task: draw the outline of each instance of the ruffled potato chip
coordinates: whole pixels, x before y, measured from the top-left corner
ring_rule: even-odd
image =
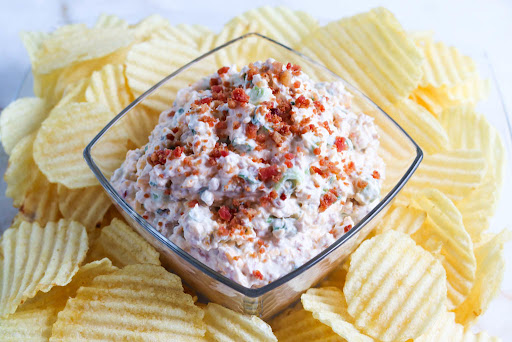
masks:
[[[389,210],[384,217],[381,223],[377,225],[376,232],[378,234],[391,230],[399,231],[408,235],[412,235],[422,226],[426,219],[426,215],[425,211],[414,208],[410,206],[395,205]]]

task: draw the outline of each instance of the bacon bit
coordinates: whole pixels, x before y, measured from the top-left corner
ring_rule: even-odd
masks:
[[[294,88],[299,88],[301,85],[300,81],[295,81],[293,85]]]
[[[321,112],[324,112],[325,111],[325,107],[323,105],[320,101],[315,101],[313,102],[315,107],[315,108]]]
[[[218,212],[220,218],[225,221],[230,221],[232,217],[232,215],[228,208],[225,206],[221,206]]]
[[[347,146],[346,139],[343,137],[336,137],[335,140],[334,146],[335,146],[338,152],[340,152],[344,151],[348,149],[348,144]]]
[[[336,202],[337,198],[335,195],[330,192],[326,192],[322,197],[320,201],[319,211],[322,212],[324,211],[335,202]]]
[[[264,182],[270,179],[276,182],[279,180],[281,172],[277,166],[278,165],[272,165],[268,167],[260,168],[258,171],[258,178],[262,181]]]
[[[366,188],[366,187],[368,184],[368,182],[362,180],[358,180],[356,183],[357,188],[362,189]]]
[[[200,121],[207,123],[210,127],[214,127],[215,125],[216,119],[210,116],[204,115],[197,120]]]
[[[286,68],[287,70],[291,69],[292,65],[291,63],[287,63]]]
[[[220,81],[218,78],[211,78],[209,82],[211,88],[212,87],[218,85],[219,85]]]
[[[236,261],[237,261],[241,258],[238,256],[233,256],[232,259]]]
[[[284,86],[289,87],[291,80],[292,75],[291,74],[288,70],[284,70],[279,73],[279,82],[281,82]]]
[[[288,168],[292,168],[293,167],[293,163],[291,163],[288,159],[287,161],[286,159],[285,164]]]
[[[285,159],[291,160],[295,158],[295,154],[291,153],[287,153],[284,155]]]
[[[172,131],[173,133],[177,133],[179,130],[179,128],[177,127],[173,128]]]
[[[144,196],[144,198],[148,198],[151,196],[147,193],[145,193]]]
[[[227,100],[228,106],[231,110],[232,109],[236,108],[237,105],[236,101],[231,98],[230,98]]]
[[[212,98],[210,97],[206,97],[208,98],[199,99],[194,102],[194,103],[198,105],[207,104],[209,105],[212,101]]]
[[[147,159],[148,163],[152,166],[159,165],[165,165],[167,157],[168,157],[171,152],[171,150],[167,149],[163,150],[158,150],[152,153]]]
[[[246,127],[246,131],[245,131],[247,138],[252,139],[256,139],[257,135],[258,127],[255,125],[251,123],[248,123]]]
[[[216,129],[220,130],[227,129],[227,122],[225,121],[219,121],[215,126]]]
[[[313,151],[315,155],[320,155],[321,153],[321,149],[318,147],[313,150]]]
[[[179,158],[184,150],[184,148],[180,146],[177,146],[172,152],[172,157],[175,158]]]
[[[346,174],[351,174],[354,170],[355,172],[355,166],[353,162],[352,161],[350,162],[349,163],[344,165],[344,170]]]
[[[344,233],[346,233],[352,229],[352,225],[348,225],[344,227]]]
[[[198,204],[198,201],[197,200],[193,200],[188,202],[188,207],[192,208],[195,207],[196,204]]]
[[[168,117],[173,117],[175,115],[175,111],[172,111],[168,113]]]
[[[223,89],[224,88],[220,85],[214,85],[211,87],[212,93],[222,93]]]
[[[252,272],[253,276],[254,276],[259,279],[262,280],[263,280],[263,276],[261,272],[258,270],[256,270]]]
[[[222,225],[218,228],[218,235],[223,236],[228,236],[230,232],[229,231],[226,226]]]
[[[209,157],[210,157],[208,161],[211,166],[217,165],[217,159],[221,157],[225,157],[228,156],[229,152],[226,147],[218,144],[216,144],[213,150],[209,153]]]
[[[294,64],[291,68],[293,75],[298,76],[300,74],[301,70],[301,66]]]
[[[149,217],[147,215],[143,215],[143,218],[147,220]]]
[[[256,141],[260,144],[264,144],[267,138],[265,134],[258,134],[256,138]]]
[[[225,66],[223,67],[222,67],[219,69],[218,69],[217,73],[220,75],[225,74],[223,73],[227,73],[230,68],[231,67]]]
[[[257,243],[259,246],[263,246],[264,245],[264,241],[262,240],[258,240]]]
[[[171,141],[174,141],[175,138],[174,135],[173,135],[170,133],[166,135],[166,138]]]
[[[242,88],[237,88],[233,90],[232,97],[234,100],[240,103],[245,103],[249,102],[250,97],[248,96]]]
[[[262,247],[258,250],[260,254],[263,254],[265,251],[265,249],[266,248]]]
[[[330,127],[327,121],[326,121],[322,123],[320,123],[329,133],[330,134],[334,133],[333,132],[330,128]]]
[[[311,174],[317,173],[318,174],[324,178],[327,178],[328,176],[328,172],[323,170],[315,166],[311,166],[310,169]]]
[[[373,170],[372,177],[375,179],[380,179],[380,174],[376,169],[374,172]]]
[[[233,129],[237,129],[240,128],[241,124],[239,121],[234,121],[233,124]]]
[[[310,100],[305,98],[303,95],[301,95],[296,99],[295,104],[298,108],[308,108],[310,104]]]
[[[280,196],[280,199],[284,201],[284,200],[288,199],[287,198],[286,194],[282,193]]]
[[[274,141],[277,146],[279,146],[284,142],[285,138],[279,133],[274,131],[270,133],[270,138]]]

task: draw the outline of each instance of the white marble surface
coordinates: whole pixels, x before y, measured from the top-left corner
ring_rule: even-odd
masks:
[[[478,60],[486,76],[492,79],[491,99],[480,107],[505,136],[510,133],[504,112],[512,107],[512,48],[510,41],[512,34],[512,0],[453,1],[445,0],[413,1],[402,0],[374,1],[328,1],[324,0],[306,1],[302,0],[268,1],[175,1],[153,0],[145,1],[115,0],[111,1],[99,0],[78,1],[66,0],[21,0],[2,3],[0,14],[0,42],[3,47],[0,59],[0,108],[5,107],[14,97],[29,63],[28,58],[18,37],[20,30],[49,30],[61,24],[72,22],[83,22],[92,23],[100,13],[112,13],[134,22],[150,14],[159,13],[174,23],[200,23],[217,30],[232,16],[250,8],[263,5],[283,5],[307,11],[324,22],[370,9],[376,6],[384,6],[390,9],[408,30],[435,30],[437,38],[458,47]],[[512,262],[508,263],[502,290],[474,330],[484,329],[506,341],[512,341]],[[512,204],[511,163],[506,173],[509,178],[499,211],[491,230],[497,231],[505,227],[512,227],[508,212]],[[0,232],[13,213],[4,209],[5,198],[0,196]],[[506,260],[512,260],[512,247],[509,243],[506,247]],[[509,134],[505,140],[511,161],[511,142]],[[5,162],[0,159],[0,175],[4,172]]]

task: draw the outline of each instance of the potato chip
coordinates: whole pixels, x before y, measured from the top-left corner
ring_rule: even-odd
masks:
[[[78,270],[80,264],[85,258],[88,247],[87,235],[84,227],[79,223],[72,221],[61,220],[57,223],[53,222],[47,224],[43,229],[36,223],[30,224],[23,221],[18,228],[11,228],[4,232],[1,244],[1,250],[3,257],[0,268],[2,273],[1,283],[0,312],[1,317],[14,313],[17,307],[27,299],[34,297],[38,291],[47,292],[54,286],[62,286],[68,284],[73,276]]]
[[[460,84],[448,89],[446,92],[448,97],[453,101],[461,103],[467,103],[475,105],[478,102],[488,97],[490,89],[490,84],[489,80],[482,80],[478,74],[476,74]]]
[[[73,277],[71,282],[65,286],[56,286],[46,293],[39,293],[33,298],[22,304],[14,314],[10,315],[6,318],[0,320],[0,335],[6,337],[10,338],[9,341],[48,341],[51,335],[51,329],[57,318],[57,313],[64,308],[68,298],[74,297],[79,287],[89,285],[96,276],[105,274],[109,274],[117,270],[107,258],[82,266]]]
[[[110,64],[104,66],[101,70],[93,72],[89,82],[88,88],[86,89],[85,96],[88,102],[103,103],[112,113],[117,114],[120,112],[133,101],[132,95],[129,92],[124,75],[123,66],[119,64],[117,65]]]
[[[85,93],[89,85],[89,78],[85,78],[70,84],[66,86],[59,101],[55,107],[63,106],[68,105],[74,102],[86,102]]]
[[[127,135],[129,140],[133,143],[135,147],[140,147],[148,143],[150,134],[158,123],[159,117],[158,113],[149,110],[141,106],[136,106],[125,115],[120,123]]]
[[[440,316],[446,309],[446,274],[440,262],[429,253],[415,244],[414,240],[402,233],[391,230],[363,242],[352,255],[349,269],[343,292],[347,301],[349,314],[354,318],[355,324],[362,332],[382,341],[405,340],[419,336],[426,331]]]
[[[59,184],[58,187],[58,196],[59,208],[64,218],[76,221],[82,223],[86,228],[89,234],[101,223],[103,217],[112,204],[110,197],[105,192],[101,186],[96,186],[84,188],[73,189],[69,189],[64,186]]]
[[[182,24],[175,26],[165,25],[158,29],[153,33],[152,38],[157,38],[170,41],[176,42],[185,45],[189,45],[198,49],[199,49],[200,43],[203,39],[206,39],[206,36],[214,36],[214,33],[208,28],[204,26],[200,25],[195,25]]]
[[[440,260],[444,267],[446,272],[447,280],[448,308],[453,309],[463,302],[469,293],[475,280],[476,264],[474,253],[472,240],[464,227],[461,214],[450,199],[438,190],[427,189],[414,199],[418,206],[422,208],[427,214],[428,218],[426,224],[413,235],[413,239],[420,245],[426,249],[431,250],[428,246],[441,246],[440,255]]]
[[[198,56],[199,52],[197,48],[158,38],[154,38],[146,42],[135,44],[128,53],[126,60],[126,75],[129,86],[136,98],[165,77],[172,73]],[[193,83],[203,76],[216,70],[200,70],[205,67],[203,66],[194,66],[185,73],[180,75],[160,88],[154,93],[144,100],[144,105],[158,113],[168,109],[172,104],[178,90]],[[192,71],[197,69],[197,73]]]
[[[444,341],[457,342],[497,342],[501,340],[494,337],[489,337],[487,333],[483,332],[476,334],[473,333],[469,330],[465,330],[464,326],[456,323],[454,313],[450,312],[446,312],[427,333],[426,333],[413,341],[418,342]]]
[[[31,63],[35,63],[36,55],[37,52],[40,48],[42,44],[50,35],[50,34],[43,32],[38,32],[34,31],[32,32],[21,32],[20,35],[23,44],[29,56]]]
[[[34,222],[44,225],[48,222],[53,221],[57,221],[61,216],[58,206],[57,197],[57,186],[50,183],[46,178],[39,170],[32,157],[33,144],[36,134],[35,132],[20,141],[12,151],[4,177],[7,184],[6,196],[13,198],[13,205],[20,208],[19,216],[27,221]]]
[[[0,118],[0,135],[3,147],[7,154],[10,154],[15,145],[24,137],[37,130],[42,122],[48,114],[49,109],[43,99],[35,97],[28,97],[26,98],[20,98],[8,105],[2,112]]]
[[[107,256],[116,266],[121,267],[132,264],[136,264],[140,263],[160,265],[159,254],[149,243],[124,222],[114,217],[109,226],[102,228],[99,236],[91,248],[90,254],[88,257],[89,260],[97,260]]]
[[[23,342],[29,341],[34,342],[46,342],[50,339],[53,323],[55,322],[57,315],[57,310],[52,307],[44,308],[28,310],[24,310],[15,313],[5,318],[0,318],[0,335],[3,341],[18,342],[16,341]]]
[[[436,117],[440,116],[443,110],[452,106],[456,105],[456,101],[452,100],[448,94],[448,90],[444,88],[422,87],[418,87],[410,94],[409,98],[429,111],[433,115]]]
[[[496,129],[492,126],[482,114],[477,113],[473,107],[469,105],[460,105],[462,106],[453,107],[444,111],[440,117],[440,121],[449,136],[450,143],[453,148],[476,149],[480,150],[486,158],[491,177],[493,177],[496,183],[498,193],[502,186],[505,169],[505,152],[503,143],[499,134]]]
[[[314,318],[331,327],[334,332],[348,341],[352,341],[371,342],[373,339],[359,331],[354,325],[354,320],[347,311],[347,305],[342,291],[335,287],[328,287],[324,288],[311,288],[301,296],[301,301],[305,310],[312,312]]]
[[[482,233],[486,231],[490,226],[490,222],[494,216],[497,206],[499,198],[496,182],[491,178],[486,178],[484,182],[474,191],[460,201],[454,203],[462,215],[464,226],[473,241],[477,241]]]
[[[392,229],[406,234],[410,236],[413,234],[422,226],[426,219],[426,215],[425,211],[414,208],[411,206],[394,205],[386,214],[377,226],[376,231],[377,235]]]
[[[72,103],[65,106],[55,108],[41,126],[34,143],[34,161],[51,182],[60,183],[69,188],[77,188],[96,185],[97,181],[94,175],[89,168],[83,158],[83,150],[92,139],[109,121],[113,115],[106,107],[100,104],[84,103]],[[125,145],[119,143],[95,147],[96,158],[106,160],[107,158],[101,158],[102,153],[108,156],[108,160],[111,165],[112,171],[120,165],[124,159],[126,151]],[[108,138],[103,142],[108,143]]]
[[[235,21],[243,21],[253,26],[251,31],[260,33],[279,42],[292,47],[297,47],[302,39],[318,28],[318,21],[308,13],[300,11],[294,11],[285,7],[273,7],[266,6],[250,10],[234,18]]]
[[[333,22],[317,30],[311,35],[303,39],[301,43],[301,51],[322,63],[360,90],[380,106],[385,107],[405,99],[417,85],[422,75],[422,64],[424,60],[421,52],[407,35],[392,13],[383,8],[376,8],[370,11]]]
[[[483,181],[486,173],[487,167],[484,157],[480,151],[476,150],[454,150],[425,156],[422,163],[402,191],[409,196],[414,196],[423,189],[433,188],[441,191],[453,201],[458,201],[469,195],[472,191],[478,188]]]
[[[457,322],[466,326],[475,322],[487,309],[491,301],[498,295],[504,275],[505,267],[505,260],[503,252],[503,248],[504,243],[512,239],[512,235],[509,231],[505,230],[486,241],[475,245],[475,253],[477,264],[476,275],[474,284],[464,302],[455,309],[456,319]]]
[[[205,309],[204,321],[206,325],[206,339],[212,341],[225,342],[234,341],[232,342],[243,341],[278,341],[274,335],[270,326],[258,317],[241,314],[217,304],[210,302]]]
[[[450,47],[441,42],[435,42],[431,39],[422,39],[421,41],[417,41],[417,45],[421,48],[425,56],[425,62],[423,65],[423,75],[419,85],[423,87],[429,86],[438,87],[445,86],[449,87],[457,85],[463,82],[469,77],[476,73],[476,63],[470,57],[462,55],[455,47]]]
[[[134,36],[131,31],[121,27],[109,28],[88,28],[84,25],[78,24],[74,24],[61,27],[50,34],[50,36],[44,40],[35,55],[34,62],[31,67],[39,73],[47,74],[57,69],[79,62],[93,59],[105,56],[131,44],[134,40]]]
[[[171,26],[168,20],[157,14],[153,14],[143,19],[138,23],[132,26],[136,40],[139,42],[149,40],[153,33],[160,29],[164,27],[169,27]]]
[[[435,117],[422,107],[409,99],[404,100],[392,106],[383,108],[416,142],[423,150],[430,154],[445,150],[449,145],[449,140],[447,135],[441,124],[437,121]]]
[[[203,341],[205,331],[202,320],[204,314],[202,309],[195,307],[191,296],[184,293],[180,278],[159,266],[153,265],[129,265],[123,269],[110,274],[97,276],[91,283],[78,289],[76,296],[68,301],[64,310],[59,313],[57,321],[53,327],[51,341],[104,340],[144,340],[153,341],[157,340],[178,341]]]
[[[270,322],[275,335],[280,342],[295,342],[299,341],[318,342],[342,342],[346,341],[337,334],[328,326],[315,319],[310,312],[300,308],[301,309],[287,310],[276,317]]]
[[[126,21],[118,17],[119,16],[111,15],[101,14],[98,18],[94,26],[96,28],[117,28],[128,29],[129,25]]]

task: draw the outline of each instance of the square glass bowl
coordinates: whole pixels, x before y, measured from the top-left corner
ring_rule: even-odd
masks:
[[[359,91],[323,66],[307,57],[273,40],[256,33],[249,33],[216,48],[192,61],[163,79],[139,97],[113,119],[90,143],[83,152],[86,161],[118,209],[133,228],[160,252],[163,265],[180,276],[187,284],[211,300],[237,311],[268,318],[294,302],[304,291],[313,286],[343,261],[373,229],[387,209],[390,203],[412,175],[422,160],[422,151],[404,130],[376,105]],[[114,141],[119,141],[116,137],[123,127],[129,127],[128,131],[139,136],[148,137],[153,127],[137,124],[139,115],[150,107],[157,107],[162,104],[167,108],[171,107],[177,91],[198,79],[213,73],[224,65],[235,65],[239,68],[257,60],[265,60],[271,57],[285,64],[289,62],[300,65],[303,71],[315,81],[322,82],[341,81],[353,96],[352,111],[362,112],[374,118],[380,135],[380,147],[379,152],[386,164],[386,175],[381,193],[381,201],[352,229],[326,249],[298,268],[265,286],[257,288],[247,288],[223,276],[194,258],[160,233],[129,205],[116,191],[110,182],[111,173],[121,165],[122,160],[115,160],[107,153],[101,152]]]

